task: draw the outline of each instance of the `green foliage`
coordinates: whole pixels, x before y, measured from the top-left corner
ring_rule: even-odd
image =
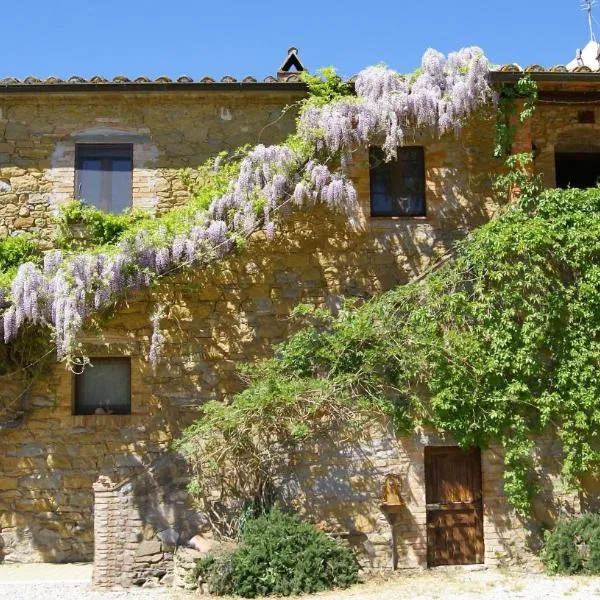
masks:
[[[317,74],[311,74],[306,71],[300,72],[300,78],[308,85],[308,96],[304,101],[305,105],[309,104],[321,106],[327,104],[344,97],[351,95],[351,88],[336,71],[335,67],[325,67],[318,70]]]
[[[139,223],[147,223],[151,217],[144,211],[134,209],[125,211],[117,214],[103,211],[80,200],[74,200],[61,207],[55,221],[58,226],[58,230],[55,237],[55,247],[69,250],[84,246],[103,246],[117,243],[126,233]],[[78,236],[75,232],[76,226],[81,228]]]
[[[498,95],[498,108],[496,122],[496,142],[494,152],[494,156],[499,157],[507,156],[510,152],[515,132],[515,123],[510,121],[516,111],[517,100],[523,100],[523,105],[521,111],[518,116],[518,121],[522,123],[531,118],[535,109],[537,101],[537,84],[529,75],[525,75],[518,80],[515,84],[502,86]]]
[[[27,262],[32,262],[37,264],[41,263],[43,254],[36,241],[30,234],[19,234],[21,235],[5,238],[0,240],[0,286],[5,287],[9,287],[10,283],[16,272],[18,266]]]
[[[241,160],[249,150],[249,146],[245,145],[232,152],[224,151],[218,154],[216,158],[210,159],[194,170],[184,168],[181,172],[182,180],[191,194],[190,209],[196,212],[208,209],[213,198],[218,197],[227,192],[230,182],[239,173],[239,164]]]
[[[550,575],[563,574],[568,575],[579,574],[600,575],[600,514],[594,513],[588,513],[576,518],[558,520],[553,529],[545,532],[545,541],[541,556],[546,570]]]
[[[241,530],[239,546],[234,552],[220,556],[210,555],[197,563],[195,575],[207,577],[210,592],[219,595],[234,594],[250,598],[266,595],[276,595],[287,596],[297,594],[318,592],[334,588],[344,588],[358,582],[358,565],[350,549],[340,542],[332,539],[296,515],[290,515],[273,508],[268,514],[247,521]]]
[[[493,187],[498,197],[503,198],[506,202],[510,202],[513,198],[514,192],[518,191],[518,195],[524,198],[533,198],[542,192],[543,188],[541,178],[541,176],[532,174],[533,170],[533,155],[530,153],[522,153],[509,156],[505,162],[508,168],[506,172],[496,177]]]
[[[239,159],[248,149],[243,147],[230,154],[226,152],[220,153],[216,159],[211,159],[196,169],[185,169],[181,171],[182,181],[190,193],[190,199],[185,205],[174,208],[157,218],[140,209],[129,209],[117,214],[105,212],[80,200],[75,200],[61,207],[55,222],[58,226],[55,238],[55,246],[62,249],[76,251],[82,247],[89,249],[96,247],[106,250],[121,240],[135,236],[139,231],[143,230],[155,238],[157,245],[161,243],[166,233],[183,233],[197,214],[206,211],[213,198],[225,193],[231,180],[239,170]]]
[[[278,348],[275,357],[247,371],[249,386],[228,405],[208,404],[201,419],[186,432],[181,448],[193,458],[194,473],[200,482],[221,478],[221,486],[249,499],[269,479],[299,442],[339,427],[345,432],[378,417],[392,418],[398,431],[409,431],[422,424],[450,433],[462,447],[481,446],[498,440],[505,449],[505,490],[518,513],[527,514],[535,487],[531,468],[532,434],[549,430],[561,438],[565,455],[562,475],[574,487],[581,473],[598,474],[600,462],[600,368],[600,189],[536,191],[534,184],[523,185],[519,203],[473,233],[458,246],[454,258],[416,283],[401,286],[357,308],[345,307],[336,318],[324,318],[302,308],[301,314],[309,323]]]

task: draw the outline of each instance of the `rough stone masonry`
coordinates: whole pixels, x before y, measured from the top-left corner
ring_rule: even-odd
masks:
[[[494,115],[485,109],[471,119],[459,137],[416,137],[413,143],[425,147],[427,216],[409,218],[370,217],[368,156],[356,156],[352,169],[361,207],[355,223],[319,208],[292,214],[271,244],[260,233],[252,237],[244,253],[221,260],[218,265],[171,278],[162,288],[130,295],[102,331],[88,330],[82,340],[90,357],[131,356],[131,415],[73,415],[73,375],[58,363],[30,393],[28,417],[20,427],[0,432],[0,558],[12,562],[92,560],[95,545],[114,566],[105,566],[107,579],[124,565],[113,561],[124,545],[133,552],[127,578],[132,583],[144,556],[165,555],[203,526],[190,520],[182,497],[168,501],[183,507],[177,515],[163,505],[163,530],[139,514],[127,518],[124,530],[102,516],[116,496],[127,497],[128,481],[146,471],[164,456],[169,444],[196,415],[196,408],[209,399],[225,400],[242,387],[235,366],[267,355],[290,331],[289,313],[300,301],[334,309],[344,296],[367,297],[412,279],[449,251],[453,243],[501,209],[491,190],[492,177],[502,166],[493,156]],[[53,230],[51,217],[57,206],[74,197],[74,143],[133,143],[133,205],[160,214],[189,197],[178,170],[198,165],[215,152],[248,143],[280,141],[293,128],[293,114],[279,118],[282,108],[300,98],[303,93],[282,83],[255,91],[234,87],[212,91],[142,91],[125,87],[119,91],[4,91],[0,96],[0,236],[31,231],[50,247]],[[377,568],[390,565],[391,529],[379,507],[383,479],[388,473],[399,476],[408,502],[397,523],[401,567],[426,565],[426,539],[422,448],[441,441],[427,431],[399,440],[382,424],[355,448],[345,450],[337,445],[308,448],[287,484],[297,508],[322,527],[347,537],[360,551],[363,563]],[[486,563],[530,561],[526,543],[534,532],[514,516],[502,493],[502,464],[500,450],[491,447],[482,456]],[[540,165],[550,165],[548,156],[560,135],[580,135],[576,108],[563,106],[540,109],[523,143],[531,147],[531,135],[542,150]],[[548,473],[544,519],[579,508],[579,500],[562,493],[555,475],[555,450],[540,457],[540,469]],[[150,335],[149,315],[157,301],[170,307],[164,323],[165,358],[155,370],[146,361]],[[147,492],[143,503],[131,501],[124,510],[139,511],[151,502]],[[0,393],[15,395],[19,382],[7,382]],[[177,532],[175,545],[159,537],[167,529]],[[93,485],[99,480],[111,483],[98,489],[95,507]],[[591,124],[584,133],[593,137],[598,128]]]

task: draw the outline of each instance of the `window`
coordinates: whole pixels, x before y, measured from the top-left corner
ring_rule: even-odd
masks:
[[[86,365],[82,373],[74,376],[75,382],[74,414],[79,415],[104,414],[131,414],[131,363],[129,358],[91,358],[91,364]]]
[[[107,212],[120,212],[132,205],[132,164],[133,146],[129,144],[76,144],[76,198]]]
[[[419,146],[398,147],[397,159],[385,162],[383,152],[377,148],[371,148],[369,156],[370,164],[370,180],[371,216],[401,216],[405,217],[420,216],[425,216],[426,212],[425,199],[425,181],[424,148]]]
[[[595,112],[592,110],[584,110],[582,111],[578,111],[577,119],[579,124],[595,124]]]
[[[559,188],[586,188],[595,187],[600,181],[600,152],[556,152],[555,157],[556,185]]]

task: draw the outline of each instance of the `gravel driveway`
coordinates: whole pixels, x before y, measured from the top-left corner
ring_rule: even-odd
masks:
[[[570,600],[600,600],[600,577],[548,577],[544,575],[510,572],[494,569],[468,568],[440,568],[410,575],[402,574],[375,579],[347,590],[302,597],[305,600],[475,600],[541,600],[566,598]],[[140,588],[123,591],[107,592],[93,591],[89,589],[92,568],[89,564],[66,565],[32,564],[28,565],[0,565],[0,600],[193,600],[201,598],[194,593],[172,590]]]

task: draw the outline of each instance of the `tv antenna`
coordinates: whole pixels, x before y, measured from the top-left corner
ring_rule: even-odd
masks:
[[[597,0],[582,0],[581,5],[583,11],[587,12],[588,20],[588,24],[590,37],[590,41],[595,42],[596,40],[593,27],[593,23],[595,20],[593,16],[593,9],[596,4]]]

